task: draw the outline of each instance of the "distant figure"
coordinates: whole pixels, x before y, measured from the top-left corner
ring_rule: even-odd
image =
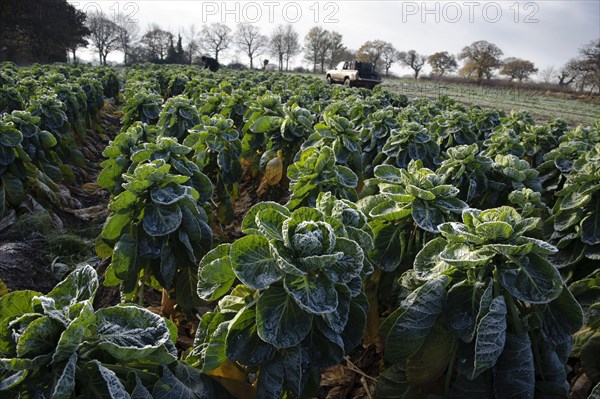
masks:
[[[219,63],[215,59],[210,57],[202,56],[201,59],[204,63],[204,69],[209,69],[213,72],[216,72],[219,68],[220,67]]]

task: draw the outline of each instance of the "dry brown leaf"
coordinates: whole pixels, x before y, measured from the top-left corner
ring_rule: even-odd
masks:
[[[108,211],[106,205],[98,205],[90,207],[80,209],[66,208],[62,208],[62,210],[73,215],[82,220],[87,221],[104,219],[107,217]]]

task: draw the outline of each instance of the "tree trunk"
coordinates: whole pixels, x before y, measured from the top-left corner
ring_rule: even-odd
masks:
[[[253,58],[251,54],[249,54],[250,62],[250,68],[252,71],[253,67]]]

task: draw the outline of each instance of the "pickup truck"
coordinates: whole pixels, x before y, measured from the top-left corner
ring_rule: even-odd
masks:
[[[335,69],[326,71],[326,79],[329,84],[340,83],[350,87],[365,87],[371,89],[382,82],[381,80],[374,70],[372,63],[360,61],[343,61],[338,64]]]

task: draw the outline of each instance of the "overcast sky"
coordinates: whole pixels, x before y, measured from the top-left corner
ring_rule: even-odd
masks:
[[[600,38],[600,0],[585,0],[563,1],[554,0],[528,1],[402,1],[398,0],[376,1],[360,0],[316,1],[312,0],[282,1],[272,0],[258,1],[198,1],[139,0],[131,1],[98,0],[94,1],[68,1],[83,10],[99,10],[110,16],[119,11],[138,23],[142,32],[153,22],[176,34],[193,23],[199,28],[205,23],[222,22],[235,29],[236,23],[246,21],[259,26],[266,35],[278,24],[292,23],[302,39],[311,27],[316,25],[342,33],[346,47],[356,49],[367,40],[381,39],[390,42],[399,50],[415,49],[423,55],[445,50],[456,55],[464,46],[478,40],[486,40],[495,44],[503,50],[505,57],[517,57],[532,60],[540,70],[551,65],[559,68],[570,58],[576,56],[578,48],[591,40]],[[236,51],[229,49],[224,58],[231,61]],[[409,74],[410,70],[394,67],[392,71]],[[304,63],[301,57],[297,57],[293,65]],[[246,63],[246,57],[239,55],[239,61]],[[111,59],[120,59],[115,53]]]

